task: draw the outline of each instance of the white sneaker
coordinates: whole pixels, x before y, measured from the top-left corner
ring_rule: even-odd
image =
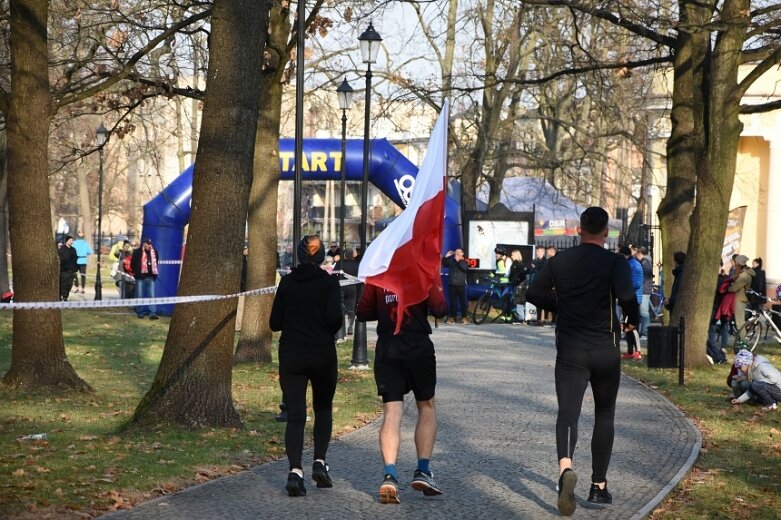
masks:
[[[768,411],[776,411],[778,410],[778,406],[777,403],[772,403],[772,404],[765,406],[762,407],[763,410]]]
[[[706,357],[709,363],[712,365],[714,364],[714,362],[713,358],[709,355],[706,354]]]

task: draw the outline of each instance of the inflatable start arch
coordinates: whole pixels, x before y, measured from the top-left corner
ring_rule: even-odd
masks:
[[[158,251],[160,260],[159,274],[154,291],[158,297],[176,296],[181,266],[182,245],[184,241],[184,229],[189,221],[192,190],[193,166],[192,165],[144,206],[142,237],[150,237]],[[302,180],[340,180],[343,159],[347,181],[361,181],[363,177],[363,139],[347,139],[346,157],[342,158],[341,139],[305,139],[303,145]],[[369,174],[369,181],[394,202],[404,209],[414,187],[418,168],[385,139],[371,140]],[[445,206],[445,234],[443,238],[443,251],[462,246],[460,208],[458,202],[448,196]],[[279,157],[281,181],[293,181],[294,155],[294,139],[281,139]],[[160,313],[169,315],[173,312],[173,305],[159,306]]]

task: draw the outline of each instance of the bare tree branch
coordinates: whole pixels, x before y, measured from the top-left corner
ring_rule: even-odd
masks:
[[[120,81],[127,78],[133,71],[134,67],[137,62],[161,43],[181,29],[188,26],[193,23],[207,18],[211,13],[211,9],[207,9],[199,13],[193,15],[171,26],[156,37],[134,54],[125,64],[122,69],[112,75],[103,82],[77,93],[72,94],[59,98],[55,93],[54,98],[53,111],[57,111],[58,109],[71,103],[85,99],[105,90],[116,84]]]
[[[749,114],[769,112],[775,110],[781,109],[781,100],[766,103],[749,105],[740,105],[740,114]]]
[[[568,0],[521,0],[525,4],[535,6],[566,7],[610,22],[640,36],[651,40],[659,44],[672,48],[676,47],[676,39],[663,35],[651,29],[647,26],[622,17],[606,9],[586,5],[579,2]]]

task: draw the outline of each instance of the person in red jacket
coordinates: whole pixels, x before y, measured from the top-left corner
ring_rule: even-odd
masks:
[[[396,462],[399,450],[404,395],[412,391],[416,400],[418,415],[415,438],[418,463],[411,485],[413,489],[420,491],[426,496],[441,495],[442,491],[435,482],[429,464],[436,438],[437,424],[434,401],[436,381],[436,362],[434,346],[430,338],[432,330],[428,320],[429,312],[439,319],[445,316],[448,309],[441,285],[436,285],[429,290],[427,299],[406,309],[402,316],[398,316],[397,294],[373,285],[366,285],[357,308],[358,321],[378,321],[374,371],[378,392],[383,401],[383,419],[379,436],[380,449],[384,465],[384,478],[379,491],[381,504],[399,503]],[[399,334],[394,334],[398,318],[403,320]]]

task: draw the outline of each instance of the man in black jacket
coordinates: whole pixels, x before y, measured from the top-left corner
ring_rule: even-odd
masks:
[[[461,323],[467,324],[467,296],[466,292],[467,280],[467,274],[469,267],[464,257],[464,253],[462,249],[457,249],[454,251],[448,251],[443,262],[444,266],[449,269],[449,310],[450,320],[454,323],[456,322],[457,310],[460,307],[461,317]],[[446,319],[443,323],[448,323]]]
[[[69,294],[78,270],[78,255],[76,250],[72,245],[74,241],[73,236],[67,235],[58,250],[58,254],[60,263],[60,299],[63,301],[68,301]]]
[[[578,421],[586,388],[591,383],[595,407],[595,421],[591,447],[593,459],[589,502],[607,504],[612,503],[612,497],[607,488],[606,475],[613,447],[615,406],[620,380],[620,358],[619,341],[621,329],[614,312],[615,300],[619,301],[628,322],[622,327],[626,331],[635,330],[639,321],[639,310],[627,259],[603,248],[608,231],[608,213],[602,208],[590,207],[581,214],[578,231],[581,236],[581,245],[569,249],[549,259],[544,265],[527,293],[527,299],[536,306],[557,313],[555,382],[559,408],[556,424],[556,435],[560,474],[558,508],[562,515],[571,516],[576,506],[574,491],[577,479],[571,463],[577,440]]]

